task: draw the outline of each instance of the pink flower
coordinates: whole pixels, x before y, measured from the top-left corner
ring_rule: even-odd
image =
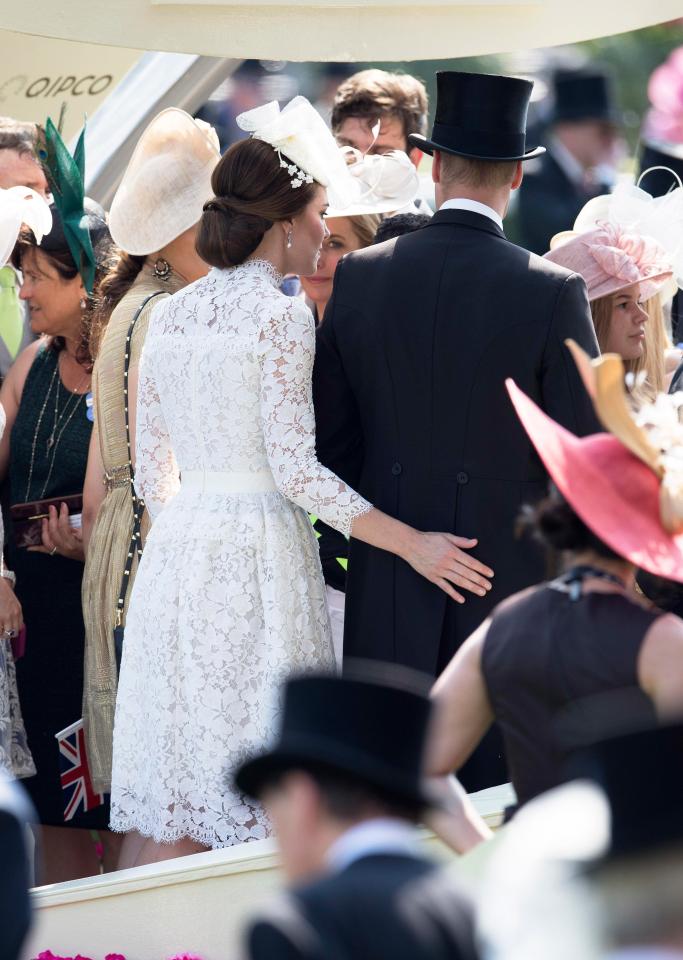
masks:
[[[120,954],[112,953],[111,954],[107,954],[104,959],[105,960],[126,960],[125,956],[124,956]]]

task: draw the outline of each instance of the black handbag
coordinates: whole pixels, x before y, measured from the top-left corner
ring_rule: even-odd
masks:
[[[124,388],[124,413],[130,489],[133,509],[133,526],[117,602],[115,626],[113,632],[117,672],[120,672],[125,628],[123,622],[124,610],[129,587],[134,557],[137,555],[139,561],[142,555],[141,522],[145,507],[144,501],[137,496],[134,485],[134,474],[132,462],[128,398],[128,386],[132,338],[137,321],[146,305],[154,298],[160,295],[165,291],[157,291],[146,298],[133,317],[128,330],[125,343],[123,384]]]

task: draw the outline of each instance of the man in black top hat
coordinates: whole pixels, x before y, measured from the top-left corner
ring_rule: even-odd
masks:
[[[513,189],[522,181],[522,162],[544,151],[526,147],[525,122],[532,84],[524,79],[445,72],[437,74],[438,100],[432,140],[413,135],[417,146],[432,155],[438,210],[428,225],[413,233],[348,255],[337,267],[333,294],[318,334],[313,382],[319,458],[378,507],[422,530],[442,530],[477,539],[476,556],[494,570],[493,589],[484,597],[468,592],[459,604],[391,555],[351,540],[345,624],[344,656],[398,662],[435,677],[498,601],[544,578],[543,556],[534,544],[516,539],[515,528],[521,506],[546,494],[547,476],[515,417],[503,383],[510,376],[551,416],[580,436],[600,429],[564,342],[570,336],[594,357],[597,349],[584,280],[506,241],[502,222]],[[498,744],[479,770],[482,747],[460,777],[469,791],[507,781]]]
[[[578,214],[587,201],[593,197],[609,192],[613,182],[615,153],[619,137],[618,117],[608,75],[599,71],[573,71],[561,70],[554,75],[554,106],[550,121],[550,140],[547,152],[527,167],[519,195],[516,228],[521,245],[539,254],[545,253],[549,248],[551,238],[560,231],[571,229]]]
[[[239,791],[263,801],[276,833],[285,872],[293,884],[289,895],[251,923],[246,936],[246,954],[252,960],[359,960],[370,957],[405,960],[476,960],[470,906],[451,878],[441,874],[419,849],[415,823],[431,802],[421,782],[422,761],[430,709],[428,698],[403,676],[395,682],[317,677],[292,679],[285,688],[284,714],[279,742],[270,751],[247,762],[236,773]],[[473,840],[480,839],[470,826]]]

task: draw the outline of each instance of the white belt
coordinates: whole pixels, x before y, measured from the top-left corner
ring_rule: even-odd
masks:
[[[187,490],[201,492],[224,494],[239,494],[273,492],[277,490],[271,471],[265,470],[254,472],[243,471],[239,472],[190,470],[181,472],[181,488]]]

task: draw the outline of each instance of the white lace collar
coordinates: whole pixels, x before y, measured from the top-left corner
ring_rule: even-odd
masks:
[[[251,274],[258,274],[268,280],[275,286],[279,288],[283,281],[284,277],[275,267],[271,262],[265,259],[255,258],[245,260],[245,261],[234,268],[230,268],[229,272],[236,271],[244,271]]]

